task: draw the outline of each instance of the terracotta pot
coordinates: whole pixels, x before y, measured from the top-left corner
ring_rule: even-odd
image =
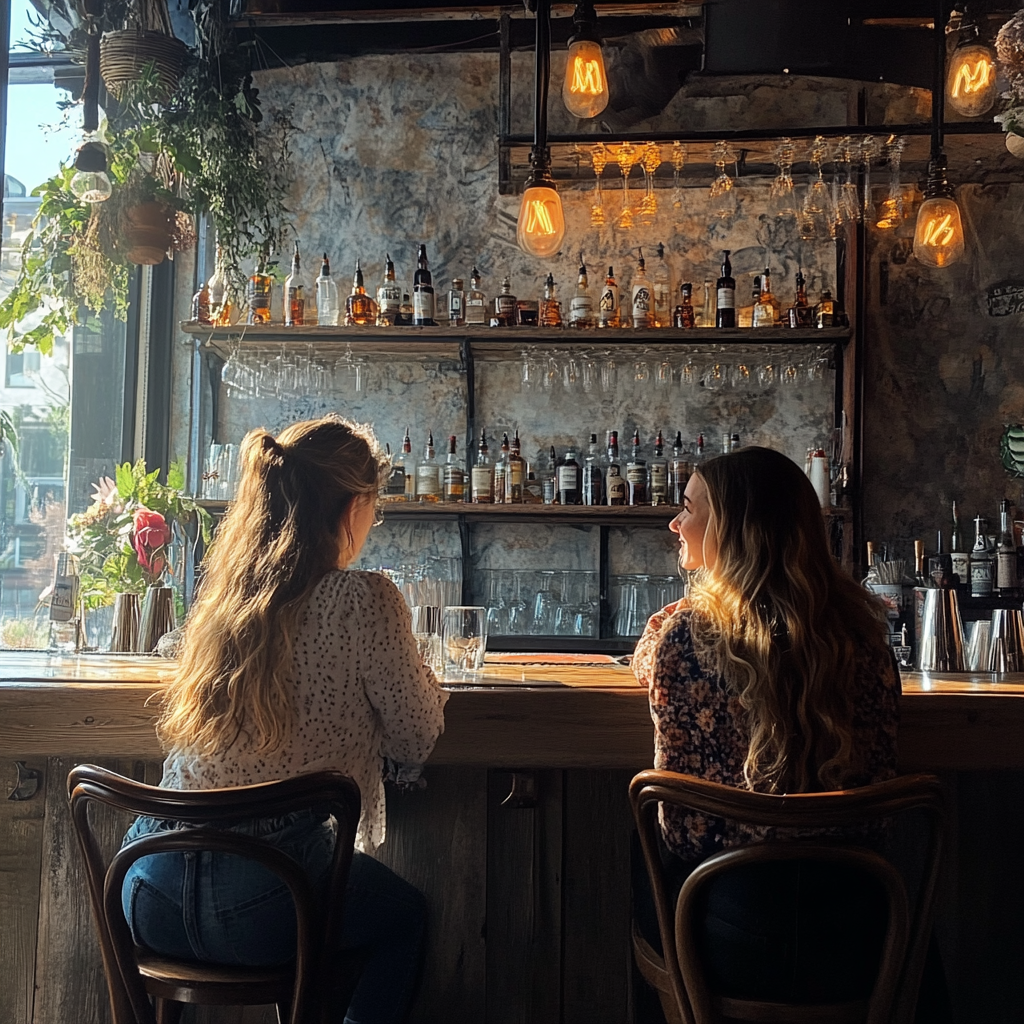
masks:
[[[164,33],[137,29],[128,29],[104,34],[100,43],[100,69],[103,80],[109,92],[116,97],[120,97],[126,85],[139,80],[143,68],[149,63],[153,64],[159,85],[160,98],[165,101],[173,94],[182,74],[187,48],[180,40]]]
[[[163,261],[172,243],[173,222],[172,211],[162,203],[151,201],[129,209],[126,214],[130,225],[127,237],[130,247],[126,257],[133,263],[144,265],[156,265]]]

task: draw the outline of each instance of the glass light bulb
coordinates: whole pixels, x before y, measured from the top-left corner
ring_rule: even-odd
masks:
[[[956,48],[950,59],[946,82],[946,101],[963,117],[975,117],[984,114],[992,108],[997,96],[996,67],[993,51],[988,47],[978,43]]]
[[[78,171],[72,178],[70,184],[70,190],[76,197],[85,202],[93,204],[101,203],[109,199],[112,193],[112,185],[108,174],[103,171]]]
[[[963,256],[965,247],[962,223],[959,208],[954,199],[945,197],[927,198],[922,204],[917,216],[913,248],[914,256],[925,266],[943,268],[957,261]]]
[[[562,93],[563,102],[570,113],[579,118],[594,118],[608,106],[609,94],[601,45],[593,40],[582,39],[571,43],[569,47]]]
[[[556,190],[546,185],[534,185],[525,190],[522,199],[517,227],[517,243],[525,253],[540,258],[550,258],[559,251],[565,234],[565,224],[561,201]]]

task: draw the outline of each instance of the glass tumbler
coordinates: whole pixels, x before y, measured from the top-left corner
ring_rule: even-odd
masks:
[[[458,679],[477,672],[483,667],[487,640],[487,608],[480,606],[452,606],[444,609],[442,627],[442,641],[445,677]]]

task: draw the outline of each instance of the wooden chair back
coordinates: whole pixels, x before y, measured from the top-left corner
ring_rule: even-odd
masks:
[[[321,771],[274,782],[235,788],[182,791],[144,785],[93,765],[79,765],[68,774],[68,789],[73,821],[86,865],[92,911],[99,935],[114,1024],[157,1024],[149,994],[172,999],[170,993],[188,989],[189,1001],[234,1004],[279,1001],[266,993],[280,989],[283,976],[289,1024],[319,1020],[338,950],[344,897],[360,813],[360,792],[354,780],[336,771]],[[139,963],[145,952],[135,948],[122,906],[122,887],[129,868],[142,857],[175,851],[214,851],[232,854],[259,862],[279,877],[292,895],[297,921],[297,948],[294,970],[231,969],[159,958],[158,978],[144,976]],[[304,870],[290,857],[259,838],[225,830],[226,826],[248,819],[278,817],[307,807],[335,816],[337,835],[323,911],[318,905]],[[89,806],[96,802],[131,814],[189,823],[190,827],[142,836],[123,847],[106,863],[89,820]]]
[[[930,775],[903,776],[876,785],[828,793],[777,795],[759,794],[673,772],[647,770],[632,779],[630,795],[653,892],[663,950],[663,966],[678,1014],[684,1024],[718,1024],[722,1019],[820,1024],[855,1022],[867,1024],[911,1024],[929,939],[945,829],[945,807],[938,778]],[[888,924],[874,987],[868,1000],[822,1006],[805,1006],[732,999],[713,993],[701,968],[697,912],[708,885],[716,878],[742,865],[801,860],[856,868],[875,880],[889,903]],[[688,876],[672,908],[659,849],[658,807],[663,804],[750,825],[800,829],[847,828],[913,811],[922,811],[928,823],[923,876],[912,909],[902,877],[883,857],[863,847],[802,840],[762,842],[726,849],[702,861]]]

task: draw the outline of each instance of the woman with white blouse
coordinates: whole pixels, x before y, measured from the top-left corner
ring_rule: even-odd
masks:
[[[343,921],[345,944],[365,951],[369,958],[345,1017],[346,1024],[385,1024],[403,1019],[418,969],[426,919],[423,895],[370,855],[385,839],[384,759],[415,776],[443,728],[444,691],[418,655],[407,607],[399,591],[382,575],[350,569],[377,518],[377,494],[388,465],[369,429],[333,416],[291,425],[276,438],[263,430],[250,431],[241,447],[242,474],[238,492],[206,561],[203,585],[185,628],[178,672],[167,692],[158,731],[167,753],[161,786],[185,790],[254,784],[330,768],[352,776],[361,788],[362,808]],[[296,932],[292,900],[278,878],[256,864],[221,854],[166,853],[139,860],[126,878],[122,902],[135,942],[160,954],[204,961],[257,966],[285,962],[295,955]],[[335,842],[330,820],[305,810],[279,819],[260,819],[235,827],[268,840],[302,863],[314,884],[325,880]],[[178,825],[141,817],[125,839]]]

